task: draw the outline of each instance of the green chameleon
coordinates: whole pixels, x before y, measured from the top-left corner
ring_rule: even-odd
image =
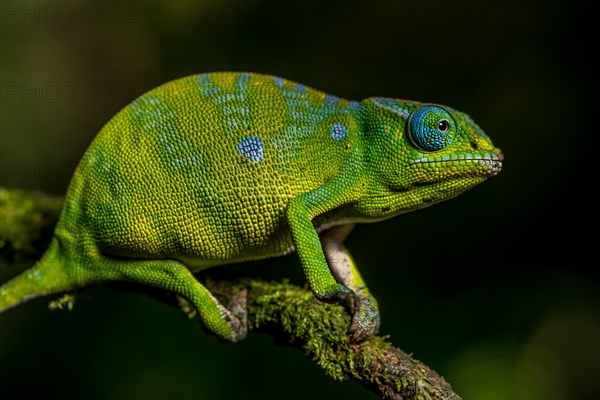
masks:
[[[207,328],[223,340],[236,342],[246,337],[246,292],[236,295],[226,309],[192,274],[198,271],[223,264],[280,256],[296,251],[313,294],[321,301],[343,303],[354,314],[349,332],[355,340],[361,340],[378,331],[379,310],[343,242],[355,223],[379,221],[454,197],[500,172],[503,154],[468,116],[450,107],[374,96],[358,102],[335,97],[282,78],[262,74],[222,72],[189,76],[164,84],[134,100],[107,123],[92,142],[75,171],[49,248],[35,265],[0,287],[0,313],[35,297],[116,281],[146,285],[173,293],[189,302]]]

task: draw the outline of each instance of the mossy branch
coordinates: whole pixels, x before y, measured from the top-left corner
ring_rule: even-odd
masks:
[[[319,302],[309,291],[285,282],[268,282],[254,278],[228,279],[208,278],[205,284],[218,297],[227,299],[244,288],[248,290],[248,322],[250,331],[266,333],[273,336],[279,343],[284,343],[302,350],[316,361],[328,374],[336,379],[352,378],[383,398],[390,399],[461,399],[452,390],[449,384],[434,371],[392,345],[384,337],[373,337],[361,343],[352,343],[346,333],[350,323],[350,317],[341,306]],[[3,265],[29,260],[39,257],[50,237],[60,211],[63,199],[38,193],[0,188],[0,259]]]

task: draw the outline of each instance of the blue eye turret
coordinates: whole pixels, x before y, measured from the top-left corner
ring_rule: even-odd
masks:
[[[441,150],[450,145],[454,139],[456,131],[456,126],[454,121],[448,112],[439,106],[427,105],[420,108],[411,114],[408,121],[408,131],[411,142],[419,149],[430,152]]]

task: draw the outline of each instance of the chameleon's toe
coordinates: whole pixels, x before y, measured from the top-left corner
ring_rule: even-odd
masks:
[[[347,307],[352,310],[354,307],[356,295],[351,289],[342,284],[337,283],[327,287],[323,292],[313,290],[315,297],[321,301],[329,303],[339,303]]]
[[[361,295],[357,295],[352,321],[349,331],[350,335],[355,342],[360,342],[377,333],[379,329],[380,319],[377,303],[373,297]]]
[[[362,293],[358,294],[342,284],[336,284],[328,287],[325,293],[314,293],[319,300],[327,302],[338,302],[347,308],[353,316],[351,325],[348,332],[353,341],[360,342],[378,332],[380,321],[378,308],[376,300],[370,295],[366,295]]]

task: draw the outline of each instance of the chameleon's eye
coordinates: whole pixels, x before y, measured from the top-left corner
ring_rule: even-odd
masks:
[[[440,121],[438,125],[438,129],[442,132],[447,132],[449,128],[449,122],[446,120],[444,119]]]
[[[411,114],[408,121],[408,130],[410,139],[415,146],[420,149],[426,151],[437,151],[443,149],[452,143],[456,129],[454,121],[448,112],[442,108],[437,106],[427,105],[420,108]]]

